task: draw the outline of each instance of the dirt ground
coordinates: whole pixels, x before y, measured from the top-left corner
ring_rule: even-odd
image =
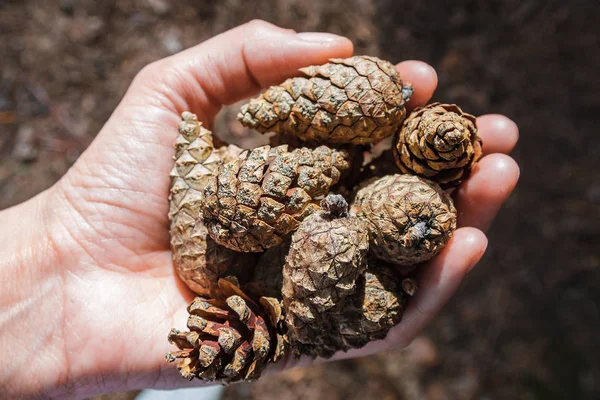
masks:
[[[375,55],[394,61],[420,59],[432,64],[439,72],[439,88],[433,100],[457,103],[472,114],[503,113],[517,121],[522,136],[514,155],[521,166],[521,181],[489,233],[490,244],[486,255],[439,317],[410,348],[363,359],[333,363],[305,370],[294,370],[250,384],[233,385],[225,391],[225,399],[600,399],[600,136],[600,42],[600,2],[593,0],[481,0],[442,2],[383,0],[266,0],[253,3],[241,0],[202,1],[134,0],[110,1],[75,0],[15,1],[0,2],[2,69],[0,83],[0,208],[5,208],[36,195],[59,179],[93,139],[142,65],[173,53],[251,19],[260,18],[295,30],[336,32],[353,39],[357,53]],[[230,129],[233,112],[225,113],[215,130]]]

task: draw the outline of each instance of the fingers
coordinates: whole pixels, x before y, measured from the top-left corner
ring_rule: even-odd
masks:
[[[406,345],[426,326],[429,321],[435,317],[440,310],[454,294],[464,277],[477,263],[483,255],[487,247],[487,239],[484,233],[477,229],[471,228],[461,228],[456,231],[451,240],[441,253],[425,265],[422,274],[418,277],[419,289],[416,296],[410,301],[397,333],[391,332],[390,340]]]
[[[462,184],[454,194],[455,204],[458,211],[458,226],[470,226],[486,231],[490,226],[500,208],[515,187],[519,177],[519,167],[513,159],[505,155],[515,147],[519,137],[518,127],[514,122],[505,116],[494,114],[489,114],[477,118],[478,134],[482,137],[484,154],[489,154],[480,161],[467,181]]]
[[[507,154],[511,152],[517,143],[519,136],[519,131],[517,125],[510,119],[502,115],[494,114],[490,114],[477,117],[477,127],[480,135],[483,141],[483,150],[484,154],[501,153]]]
[[[471,228],[460,228],[454,234],[450,242],[440,254],[423,266],[423,270],[418,279],[419,287],[417,294],[410,300],[401,322],[389,332],[385,340],[372,342],[360,350],[336,355],[336,359],[362,356],[392,348],[403,347],[409,344],[420,331],[434,318],[455,292],[465,276],[481,258],[487,246],[487,239],[484,233],[477,229]]]
[[[211,121],[221,105],[232,103],[252,95],[267,86],[279,83],[287,78],[298,74],[298,69],[308,65],[325,63],[330,58],[351,56],[354,45],[346,38],[327,33],[300,33],[280,28],[263,21],[252,21],[208,40],[194,47],[168,58],[152,64],[145,72],[145,81],[154,82],[155,87],[160,87],[163,96],[169,96],[177,113],[189,109],[204,115],[198,115],[206,122]]]
[[[438,80],[436,70],[428,64],[420,61],[405,61],[398,64],[397,68],[404,83],[409,83],[413,86],[414,92],[408,104],[409,111],[410,110],[426,104],[432,96],[437,86]]]
[[[455,205],[458,211],[458,225],[462,227],[468,226],[477,228],[484,231],[488,229],[501,206],[515,187],[519,177],[519,167],[511,157],[503,154],[492,154],[484,157],[478,164],[469,179],[461,185],[455,193]]]

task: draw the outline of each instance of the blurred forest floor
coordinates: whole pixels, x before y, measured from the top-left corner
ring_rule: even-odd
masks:
[[[0,82],[0,210],[30,198],[58,180],[92,140],[111,113],[138,70],[147,63],[175,52],[257,17],[299,31],[330,31],[352,38],[358,54],[376,55],[395,62],[416,58],[432,64],[439,73],[439,88],[433,100],[458,103],[471,114],[502,113],[517,121],[522,136],[514,155],[521,166],[521,181],[489,233],[489,249],[480,264],[468,277],[451,303],[410,348],[358,360],[337,362],[266,378],[254,384],[233,385],[226,389],[225,399],[595,399],[600,398],[600,85],[600,1],[484,0],[433,2],[382,0],[268,0],[253,2],[238,0],[206,1],[131,0],[113,1],[72,0],[16,1],[0,2],[2,68]],[[231,108],[218,122],[215,131],[236,131]]]

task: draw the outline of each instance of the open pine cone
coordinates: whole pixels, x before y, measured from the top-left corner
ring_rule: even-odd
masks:
[[[167,353],[166,358],[169,362],[177,362],[177,367],[183,377],[189,380],[196,378],[212,382],[228,383],[241,380],[256,380],[268,363],[279,361],[286,354],[286,344],[282,332],[283,315],[279,300],[267,297],[261,297],[258,304],[249,298],[235,283],[225,279],[219,279],[221,297],[216,299],[196,298],[187,309],[190,314],[187,324],[189,331],[183,333],[173,328],[168,337],[169,341],[181,350]]]
[[[458,185],[467,178],[482,155],[482,141],[477,132],[475,117],[462,111],[458,106],[451,104],[432,103],[424,107],[414,110],[404,122],[395,139],[394,153],[397,165],[403,173],[419,175],[435,181],[444,188]]]
[[[406,114],[405,103],[412,97],[413,90],[411,86],[403,83],[401,77],[393,64],[375,57],[363,56],[355,56],[345,59],[332,59],[327,64],[303,68],[299,71],[306,76],[288,79],[279,86],[273,86],[257,98],[242,107],[237,119],[244,125],[262,132],[276,132],[282,135],[294,136],[311,143],[346,143],[359,144],[372,143],[391,135],[398,129]]]

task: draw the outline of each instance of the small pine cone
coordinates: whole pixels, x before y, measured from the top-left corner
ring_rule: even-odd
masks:
[[[396,174],[378,179],[358,191],[351,212],[366,222],[370,235],[370,249],[372,254],[379,259],[398,265],[411,265],[428,260],[440,252],[446,245],[456,228],[456,211],[450,196],[434,182],[412,175],[402,175]]]
[[[218,289],[217,281],[221,276],[234,275],[243,282],[248,278],[252,267],[256,261],[256,257],[239,254],[215,243],[208,235],[208,231],[204,225],[202,212],[203,190],[209,180],[216,172],[219,165],[237,157],[243,150],[233,145],[214,149],[212,133],[203,127],[194,114],[184,111],[179,128],[179,133],[175,145],[174,167],[171,172],[172,183],[169,196],[170,206],[169,212],[171,245],[175,270],[179,276],[192,291],[203,296],[215,296]]]
[[[381,260],[369,259],[367,269],[358,282],[358,290],[349,300],[340,313],[339,324],[340,339],[344,350],[363,347],[370,341],[384,339],[391,328],[399,323],[407,304],[408,298],[416,293],[416,283],[411,279],[401,277],[392,265],[388,265]],[[410,290],[410,295],[405,289]]]
[[[217,174],[210,179],[204,191],[205,200],[204,207],[205,222],[212,238],[219,244],[239,252],[261,252],[282,242],[287,235],[296,229],[299,223],[307,216],[319,209],[317,201],[329,192],[330,188],[340,180],[341,175],[351,167],[351,157],[349,152],[321,146],[315,149],[302,148],[288,151],[286,146],[271,147],[263,146],[250,151],[246,151],[234,160],[219,167]]]
[[[368,249],[368,231],[359,219],[347,216],[348,205],[341,195],[329,195],[320,203],[323,209],[304,220],[292,237],[291,245],[283,271],[283,299],[287,317],[288,337],[297,354],[320,354],[333,346],[330,335],[333,319],[339,312],[338,305],[355,292],[357,280],[366,267],[366,256]]]
[[[404,122],[395,138],[394,153],[397,165],[403,173],[419,175],[435,181],[444,188],[455,186],[467,179],[475,165],[482,156],[482,141],[477,132],[475,117],[462,111],[457,105],[433,103],[412,112]]]
[[[369,259],[367,268],[364,272],[356,281],[356,289],[353,294],[337,304],[335,308],[328,311],[327,318],[320,322],[324,324],[309,340],[301,341],[293,341],[292,331],[288,331],[293,352],[297,356],[304,354],[314,357],[329,358],[339,351],[347,351],[351,349],[361,348],[371,341],[384,339],[391,328],[400,322],[407,304],[409,297],[415,294],[416,283],[413,279],[405,278],[398,274],[393,266],[387,264],[381,260]],[[410,294],[405,291],[405,287],[410,290]]]
[[[412,97],[413,89],[409,84],[404,84],[394,65],[378,58],[366,56],[355,56],[345,59],[332,59],[327,64],[303,68],[299,71],[305,76],[288,79],[279,86],[272,86],[265,92],[242,107],[237,119],[245,126],[263,132],[275,132],[282,135],[296,136],[302,140],[313,143],[346,143],[359,144],[372,143],[389,136],[396,132],[406,115],[405,103]]]
[[[187,309],[190,314],[187,324],[189,331],[183,333],[173,328],[167,337],[169,341],[180,349],[166,354],[167,362],[177,361],[177,367],[183,377],[189,380],[196,378],[210,382],[228,383],[243,380],[254,380],[259,378],[261,373],[268,363],[279,361],[287,352],[287,344],[281,332],[283,321],[282,309],[279,300],[273,298],[261,297],[258,304],[253,301],[238,287],[230,281],[221,278],[219,282],[221,298],[209,300],[198,296]]]

